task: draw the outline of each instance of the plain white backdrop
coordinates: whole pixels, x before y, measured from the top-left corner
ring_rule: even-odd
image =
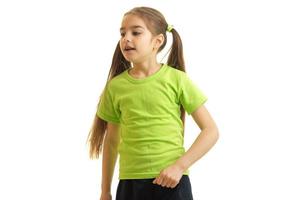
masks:
[[[259,0],[245,1],[232,0],[226,1],[170,1],[132,1],[87,1],[79,0],[27,1],[5,0],[0,2],[0,157],[0,199],[5,200],[27,199],[36,200],[95,200],[99,199],[101,178],[101,160],[89,160],[86,139],[96,110],[96,106],[108,74],[113,52],[119,38],[119,29],[123,13],[136,6],[150,6],[160,10],[181,35],[183,41],[187,72],[209,98],[205,105],[217,123],[220,133],[220,140],[206,155],[190,168],[191,172],[190,176],[195,200],[212,200],[229,199],[233,200],[274,199],[284,199],[293,200],[300,199],[299,129],[300,97],[299,93],[300,41],[300,8],[296,1]],[[189,147],[200,131],[190,116],[187,115],[185,146]],[[113,181],[112,194],[116,193],[118,170],[117,164]]]

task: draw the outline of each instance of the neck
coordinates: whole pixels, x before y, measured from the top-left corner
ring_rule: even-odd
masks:
[[[153,61],[151,61],[139,63],[133,63],[133,67],[134,68],[130,69],[130,74],[134,75],[138,77],[145,77],[150,75],[154,73],[160,69],[161,66],[162,65],[155,60]]]

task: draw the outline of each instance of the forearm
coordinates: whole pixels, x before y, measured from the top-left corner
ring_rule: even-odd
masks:
[[[118,142],[116,141],[112,141],[109,137],[105,137],[104,142],[103,150],[102,165],[102,180],[101,187],[102,193],[110,193],[111,191],[111,185],[115,167],[116,162],[118,154],[117,147],[118,149]]]
[[[180,168],[184,171],[186,170],[198,160],[206,154],[214,145],[218,139],[219,136],[217,128],[211,129],[206,128],[208,129],[203,129],[194,142],[185,154],[176,161],[176,164],[180,166]]]

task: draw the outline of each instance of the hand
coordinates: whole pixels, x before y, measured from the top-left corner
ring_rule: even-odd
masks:
[[[184,172],[182,168],[175,164],[173,164],[160,172],[160,175],[153,180],[153,183],[156,184],[160,185],[164,187],[172,188],[176,187],[176,186],[179,182]]]
[[[112,197],[110,193],[102,193],[100,199],[101,200],[112,200]]]

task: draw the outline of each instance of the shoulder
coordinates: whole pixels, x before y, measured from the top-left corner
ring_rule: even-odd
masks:
[[[123,84],[124,84],[124,80],[125,80],[124,76],[126,72],[126,70],[122,72],[116,76],[109,80],[108,81],[106,84],[106,87],[110,89],[108,90],[113,90],[117,89],[117,87]]]
[[[186,72],[179,69],[174,66],[168,65],[166,64],[168,71],[175,74],[180,76],[185,75],[186,75]]]
[[[167,66],[167,75],[168,73],[170,77],[171,76],[174,80],[175,77],[176,81],[181,82],[183,78],[184,79],[188,77],[186,76],[188,76],[186,72],[180,70],[175,67],[168,65]]]

